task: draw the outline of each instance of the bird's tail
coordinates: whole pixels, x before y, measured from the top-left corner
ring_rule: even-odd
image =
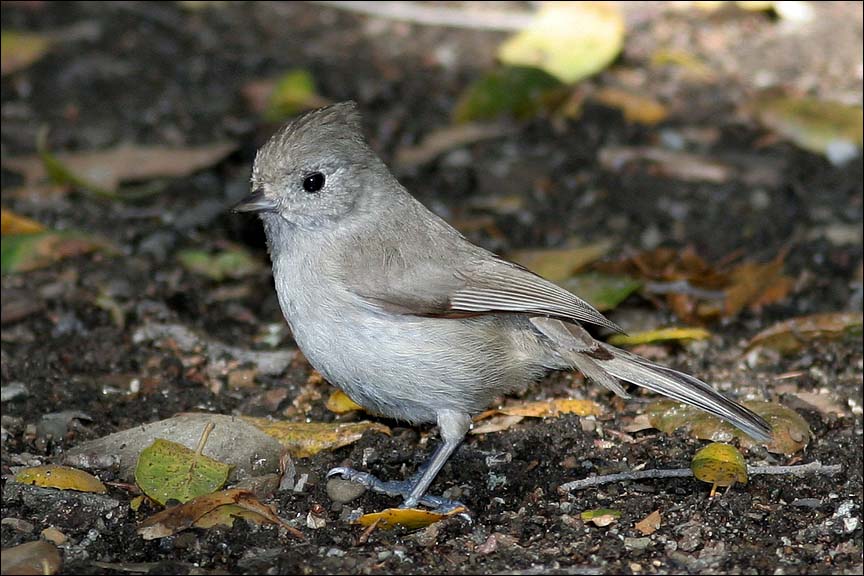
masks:
[[[698,408],[729,422],[757,440],[768,442],[771,438],[771,428],[764,419],[749,409],[729,399],[701,380],[681,372],[655,364],[645,359],[615,347],[597,342],[580,325],[549,318],[531,318],[532,324],[555,343],[556,352],[571,366],[579,370],[589,379],[610,389],[620,396],[628,396],[618,381],[625,381]]]
[[[757,440],[766,441],[771,440],[771,429],[769,424],[761,417],[749,409],[717,392],[713,387],[690,375],[652,363],[645,359],[620,349],[604,344],[603,348],[611,354],[612,358],[596,362],[601,368],[616,378],[640,386],[657,393],[696,407],[729,422]]]

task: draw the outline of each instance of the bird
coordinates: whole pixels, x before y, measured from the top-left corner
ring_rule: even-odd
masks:
[[[725,420],[759,441],[769,441],[772,429],[763,418],[693,376],[661,365],[593,338],[583,323],[618,332],[622,329],[581,298],[521,266],[476,245],[413,197],[399,182],[365,139],[357,103],[348,101],[307,112],[284,125],[258,151],[252,168],[251,191],[233,210],[258,214],[263,224],[280,308],[297,344],[311,365],[329,381],[370,413],[414,424],[436,423],[442,441],[414,476],[405,480],[381,480],[367,472],[345,467],[333,468],[328,474],[360,483],[373,490],[404,499],[401,506],[453,510],[462,504],[426,493],[438,473],[464,439],[475,416],[500,395],[520,390],[554,370],[574,370],[626,399],[626,382],[696,407]]]

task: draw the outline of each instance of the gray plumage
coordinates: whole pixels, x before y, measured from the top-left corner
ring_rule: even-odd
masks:
[[[414,423],[437,422],[446,444],[406,496],[406,504],[415,504],[470,426],[470,415],[485,409],[496,396],[528,385],[549,370],[576,369],[622,396],[621,379],[696,406],[725,419],[756,438],[766,439],[771,432],[764,420],[697,379],[594,340],[577,322],[621,330],[586,302],[554,284],[475,245],[413,198],[400,184],[364,141],[354,103],[344,103],[313,111],[289,123],[260,150],[253,169],[253,193],[236,209],[258,212],[264,223],[280,305],[297,343],[311,364],[327,379],[371,412]]]

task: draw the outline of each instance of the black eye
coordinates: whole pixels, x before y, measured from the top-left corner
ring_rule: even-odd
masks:
[[[309,193],[314,193],[319,191],[323,188],[325,181],[325,176],[319,172],[315,172],[305,177],[303,184],[303,189]]]

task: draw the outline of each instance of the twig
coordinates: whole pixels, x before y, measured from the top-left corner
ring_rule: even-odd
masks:
[[[559,493],[565,493],[590,487],[614,482],[649,479],[688,477],[693,475],[691,469],[651,469],[600,476],[591,477],[566,483],[559,487]],[[767,474],[772,475],[793,475],[800,476],[808,474],[819,474],[831,476],[837,473],[842,469],[842,465],[823,465],[818,460],[808,464],[788,466],[774,466],[748,467],[748,474],[753,475]]]
[[[422,25],[503,31],[517,31],[527,27],[534,18],[534,13],[525,11],[479,10],[475,9],[469,10],[430,5],[418,2],[402,1],[379,2],[367,1],[312,1],[308,3],[361,14]]]

